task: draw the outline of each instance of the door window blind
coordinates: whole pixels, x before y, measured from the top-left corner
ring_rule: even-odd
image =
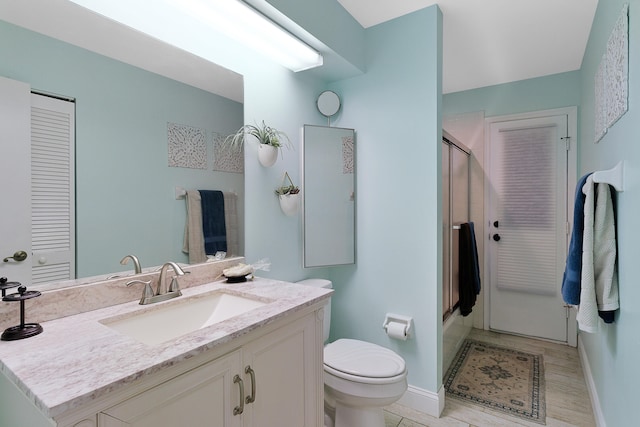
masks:
[[[542,294],[555,294],[556,288],[555,268],[540,268],[540,266],[552,266],[558,262],[556,249],[558,232],[556,219],[558,182],[557,177],[557,126],[543,126],[533,128],[500,130],[499,138],[502,148],[502,152],[496,190],[499,196],[500,240],[498,247],[498,280],[497,284],[499,288],[525,291]]]

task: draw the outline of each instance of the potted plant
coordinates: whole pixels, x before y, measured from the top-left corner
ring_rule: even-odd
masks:
[[[263,120],[261,125],[244,125],[234,134],[228,136],[224,141],[234,147],[239,146],[245,142],[247,135],[251,135],[257,139],[259,143],[258,152],[258,158],[261,164],[266,167],[272,166],[277,159],[278,149],[282,147],[283,145],[292,150],[293,146],[286,133],[266,125]]]
[[[288,216],[294,215],[298,211],[299,203],[300,191],[299,187],[295,186],[287,172],[286,171],[281,187],[276,188],[275,192],[279,199],[281,210]],[[288,179],[289,185],[285,184]]]

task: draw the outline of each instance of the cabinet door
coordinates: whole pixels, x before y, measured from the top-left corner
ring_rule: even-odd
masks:
[[[304,426],[313,427],[321,425],[322,401],[322,344],[317,331],[316,322],[322,323],[322,319],[316,320],[316,315],[312,314],[294,323],[263,336],[243,347],[245,395],[250,399],[252,394],[252,386],[255,386],[255,401],[245,404],[245,426],[274,427],[291,426],[300,427]],[[248,368],[254,371],[254,383]]]
[[[199,367],[155,387],[99,414],[99,427],[120,427],[124,426],[147,427],[167,426],[230,427],[240,426],[242,421],[240,416],[233,416],[233,410],[240,402],[239,384],[233,384],[233,378],[240,370],[240,352],[236,351],[228,355]]]

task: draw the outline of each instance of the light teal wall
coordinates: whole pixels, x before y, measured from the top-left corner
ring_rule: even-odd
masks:
[[[270,272],[260,272],[264,276],[294,281],[302,279],[308,274],[302,267],[302,244],[300,216],[286,216],[280,209],[279,202],[274,190],[280,185],[286,171],[296,185],[300,185],[301,133],[303,124],[321,124],[322,120],[315,107],[314,99],[324,86],[318,82],[307,80],[278,66],[263,64],[258,72],[245,71],[245,116],[247,121],[261,120],[286,132],[295,146],[295,151],[282,150],[282,155],[272,168],[264,168],[257,162],[257,148],[255,144],[247,145],[245,149],[246,230],[246,255],[249,263],[268,256],[272,264]]]
[[[366,30],[366,75],[335,83],[333,87],[343,98],[343,110],[335,125],[356,128],[357,262],[356,266],[335,268],[330,273],[336,292],[333,299],[332,338],[349,337],[376,343],[395,350],[405,358],[408,366],[410,384],[436,393],[441,385],[441,221],[440,197],[441,66],[442,15],[436,5]],[[415,324],[414,337],[406,342],[389,339],[381,327],[387,312],[413,316]]]
[[[580,71],[572,71],[543,77],[453,93],[443,95],[443,112],[444,116],[480,111],[484,111],[486,117],[512,114],[579,105],[581,100],[580,91]]]
[[[252,58],[238,57],[225,65],[245,76],[245,122],[263,119],[288,133],[296,146],[296,153],[285,151],[273,168],[262,168],[255,158],[255,145],[250,144],[245,152],[246,228],[246,254],[250,262],[268,256],[272,263],[271,271],[262,274],[268,277],[296,280],[309,277],[333,278],[336,291],[333,300],[332,337],[359,338],[395,349],[408,361],[410,384],[437,392],[441,383],[441,263],[441,215],[438,203],[440,197],[441,69],[442,15],[437,7],[432,7],[366,30],[364,39],[366,73],[360,76],[328,84],[307,74],[293,74],[274,65],[256,63]],[[357,264],[353,266],[309,269],[301,269],[302,240],[299,218],[282,215],[273,191],[287,170],[296,184],[300,182],[300,128],[302,124],[324,125],[327,120],[316,111],[315,100],[320,91],[328,88],[336,90],[343,99],[343,109],[332,125],[356,129]],[[415,317],[415,338],[406,342],[391,340],[384,334],[381,326],[387,311]],[[316,16],[331,12],[325,2],[307,1]],[[287,7],[299,8],[294,2],[274,2],[288,16]],[[409,47],[405,40],[414,40]]]
[[[309,277],[323,277],[333,279],[336,291],[333,299],[332,336],[357,338],[380,344],[396,350],[408,361],[410,384],[437,392],[441,383],[441,265],[441,215],[438,203],[440,197],[441,67],[442,15],[436,6],[369,29],[365,32],[366,73],[361,76],[328,84],[307,74],[294,74],[272,64],[258,62],[254,58],[240,55],[224,64],[245,77],[245,123],[262,120],[288,133],[296,147],[296,152],[283,151],[283,156],[272,168],[264,168],[257,163],[255,143],[245,148],[246,234],[246,254],[249,262],[268,256],[272,263],[271,272],[260,272],[264,276],[294,281]],[[302,243],[300,218],[284,216],[273,191],[287,170],[296,184],[300,182],[300,131],[303,124],[323,125],[327,120],[316,111],[315,100],[320,91],[328,88],[336,90],[343,99],[343,109],[332,125],[356,129],[357,265],[342,267],[306,269],[301,268]],[[384,334],[381,326],[387,311],[415,317],[415,338],[406,342],[391,340]],[[309,1],[322,10],[324,3]],[[287,15],[286,2],[278,2]],[[415,131],[416,125],[423,129],[418,135]],[[324,13],[312,7],[315,14]]]
[[[279,186],[286,171],[296,185],[300,185],[301,142],[302,126],[306,124],[325,125],[327,119],[318,112],[315,103],[316,98],[321,91],[327,88],[326,78],[316,70],[299,73],[293,73],[279,66],[263,62],[251,55],[239,55],[233,58],[220,58],[221,63],[244,76],[245,86],[245,122],[250,123],[257,120],[264,120],[271,125],[286,132],[295,146],[295,151],[282,150],[282,156],[272,168],[262,168],[256,160],[257,147],[253,143],[245,147],[246,235],[246,256],[249,263],[268,256],[272,264],[270,272],[260,272],[263,276],[295,281],[310,277],[327,277],[329,268],[302,269],[302,230],[300,216],[285,216],[280,209],[278,200],[274,193],[275,188]],[[333,52],[326,57],[339,56],[355,70],[362,68],[363,28],[334,0],[328,1],[306,0],[301,1],[275,0],[269,2],[284,14],[323,42]],[[329,26],[319,25],[327,22],[333,23]]]
[[[181,251],[185,218],[185,203],[174,199],[174,186],[179,185],[186,188],[215,189],[238,192],[241,210],[244,191],[242,174],[212,172],[212,131],[228,135],[243,124],[243,105],[227,99],[0,21],[0,75],[30,83],[33,89],[76,98],[76,151],[77,273],[81,277],[132,268],[120,266],[119,260],[128,253],[136,254],[144,266],[159,265],[168,260],[187,261],[186,257]],[[205,129],[209,140],[209,170],[200,170],[168,167],[167,121]]]
[[[53,427],[55,423],[50,419],[46,417],[12,380],[8,378],[4,372],[0,372],[0,397],[1,395],[0,405],[0,425],[5,426]]]
[[[604,419],[608,427],[637,425],[637,385],[640,380],[640,369],[637,362],[637,356],[640,351],[638,332],[640,325],[640,288],[638,284],[637,249],[640,233],[637,224],[637,216],[640,211],[640,144],[637,139],[640,133],[640,54],[637,48],[640,44],[640,0],[608,0],[599,2],[586,52],[583,60],[581,89],[583,98],[581,114],[580,173],[610,168],[623,159],[626,164],[625,191],[617,194],[617,227],[620,309],[616,316],[616,322],[610,325],[600,324],[599,331],[594,334],[581,333],[580,337],[584,345],[591,369]],[[594,78],[596,69],[605,51],[607,41],[624,3],[629,3],[629,110],[610,130],[598,144],[594,144]]]

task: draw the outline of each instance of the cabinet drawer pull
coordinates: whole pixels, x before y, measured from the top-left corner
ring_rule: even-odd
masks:
[[[240,376],[236,374],[233,379],[234,385],[235,383],[239,384],[240,401],[240,405],[235,407],[233,411],[233,416],[238,415],[243,413],[244,409],[244,386],[243,381],[240,377]]]
[[[245,374],[249,374],[250,375],[251,383],[251,395],[246,397],[246,403],[249,404],[254,402],[255,401],[256,393],[256,384],[255,373],[253,369],[249,365],[245,367]]]

